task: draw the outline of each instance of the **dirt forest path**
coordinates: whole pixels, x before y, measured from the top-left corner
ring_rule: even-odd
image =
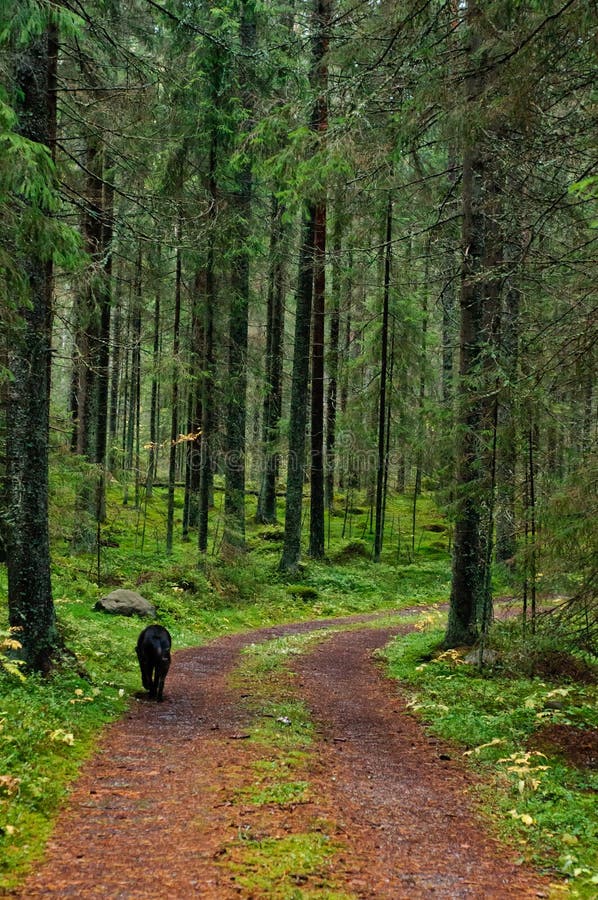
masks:
[[[68,800],[44,859],[15,897],[24,900],[40,898],[144,898],[242,898],[343,896],[347,898],[519,898],[548,896],[547,882],[533,872],[514,864],[515,854],[487,836],[468,804],[466,793],[472,779],[444,747],[427,737],[371,657],[373,651],[403,629],[367,627],[334,633],[293,662],[294,690],[306,702],[316,724],[316,738],[310,754],[309,797],[298,804],[274,804],[258,811],[239,794],[260,754],[259,744],[245,739],[251,719],[250,700],[228,679],[246,645],[284,635],[299,634],[340,624],[333,621],[277,627],[223,638],[202,647],[176,653],[162,704],[136,701],[126,716],[107,730],[96,755],[87,763]],[[335,895],[298,880],[296,894],[280,894],[246,886],[223,861],[245,833],[257,838],[278,838],[305,831],[321,821],[339,849],[333,859]]]

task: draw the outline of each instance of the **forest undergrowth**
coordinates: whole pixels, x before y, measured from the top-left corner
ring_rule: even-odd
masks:
[[[117,586],[138,590],[157,607],[157,620],[171,630],[175,648],[198,645],[223,634],[296,620],[307,620],[422,606],[415,635],[395,641],[383,656],[389,672],[409,696],[411,709],[430,729],[453,742],[477,768],[483,767],[491,786],[482,801],[494,828],[521,844],[522,856],[570,878],[574,896],[592,896],[598,880],[592,861],[596,838],[596,748],[589,738],[596,723],[595,671],[588,659],[566,655],[552,671],[540,667],[554,657],[556,635],[522,639],[520,625],[502,625],[491,633],[491,643],[500,662],[482,670],[464,663],[460,651],[437,655],[444,614],[438,607],[447,601],[450,587],[450,527],[428,494],[418,499],[415,532],[411,531],[413,498],[396,495],[388,507],[384,554],[378,565],[371,562],[370,510],[364,495],[353,499],[350,510],[340,495],[330,520],[326,561],[305,560],[301,576],[292,581],[278,575],[281,531],[252,524],[252,509],[248,511],[248,553],[230,562],[220,559],[216,537],[213,550],[200,563],[194,542],[177,542],[170,556],[164,546],[165,494],[158,488],[147,502],[123,505],[121,491],[112,485],[106,523],[102,525],[99,555],[73,555],[70,551],[74,486],[66,477],[53,473],[53,586],[60,634],[65,648],[52,674],[47,678],[18,671],[11,658],[12,636],[2,624],[0,724],[0,889],[15,886],[42,852],[54,820],[82,761],[92,753],[103,725],[123,714],[140,685],[134,648],[141,621],[94,611],[97,599]],[[1,622],[6,622],[6,573],[0,568]],[[291,778],[291,787],[269,781],[268,792],[308,789]],[[212,526],[217,537],[220,497],[217,491]],[[507,593],[508,585],[497,580],[495,595]],[[531,658],[538,660],[536,671],[528,667]],[[571,753],[585,745],[587,755]]]

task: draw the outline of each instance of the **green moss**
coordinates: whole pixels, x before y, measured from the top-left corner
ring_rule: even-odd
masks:
[[[578,684],[563,687],[561,682],[529,677],[503,661],[501,669],[479,671],[476,667],[464,664],[463,655],[456,651],[439,654],[437,650],[443,635],[441,630],[412,634],[395,641],[384,650],[391,676],[400,680],[409,697],[409,707],[422,718],[429,730],[453,743],[488,782],[489,788],[481,794],[484,808],[494,828],[504,837],[521,845],[524,856],[539,866],[554,870],[570,878],[570,889],[572,897],[595,897],[598,879],[595,863],[595,848],[598,837],[598,779],[594,770],[577,768],[536,750],[535,736],[547,725],[598,725],[596,686]]]
[[[287,588],[287,593],[294,597],[305,601],[317,599],[318,595],[318,591],[313,587],[302,585],[289,585]]]
[[[281,900],[350,900],[354,896],[335,888],[333,860],[340,847],[328,835],[321,833],[296,834],[281,838],[269,838],[254,840],[249,836],[229,849],[223,863],[233,875],[236,885],[250,896]]]
[[[256,783],[249,787],[242,789],[238,794],[238,798],[243,802],[259,806],[273,805],[282,806],[292,806],[298,803],[304,802],[308,799],[309,791],[309,783],[305,781],[276,781],[268,784]]]

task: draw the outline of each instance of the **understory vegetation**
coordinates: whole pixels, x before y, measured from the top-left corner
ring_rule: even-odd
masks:
[[[598,883],[595,854],[597,837],[596,794],[598,783],[596,771],[598,718],[595,670],[580,657],[572,659],[556,651],[554,639],[534,637],[522,640],[517,623],[501,624],[492,631],[493,664],[481,668],[465,663],[466,651],[438,651],[443,633],[429,616],[421,618],[418,631],[394,642],[383,652],[392,678],[397,678],[408,697],[408,705],[430,731],[453,744],[457,755],[466,758],[485,782],[479,800],[495,830],[521,846],[521,859],[569,877],[572,897],[595,897]],[[550,665],[557,655],[558,664]]]
[[[335,3],[239,0],[222,3],[4,0],[0,44],[0,682],[0,890],[18,885],[40,854],[68,788],[106,723],[124,714],[141,686],[134,649],[141,622],[97,611],[96,602],[118,586],[143,593],[179,648],[277,623],[337,619],[359,613],[411,613],[414,635],[394,642],[383,657],[416,716],[485,776],[484,810],[493,826],[579,897],[598,893],[591,855],[595,841],[595,693],[598,646],[597,302],[596,0]],[[256,723],[249,739],[265,753],[238,800],[264,808],[310,796],[309,759],[318,742],[283,667],[305,643],[252,648],[235,676],[250,682]],[[279,897],[342,898],[331,875],[335,834],[323,823],[311,833],[276,844],[243,834],[223,860],[241,890]],[[288,884],[281,858],[294,859],[298,884]],[[269,726],[287,719],[303,723],[299,733]]]
[[[481,669],[464,664],[459,650],[438,655],[444,613],[436,608],[447,600],[450,584],[450,530],[428,494],[419,497],[415,533],[410,532],[412,497],[394,495],[389,509],[395,525],[379,564],[372,568],[369,511],[365,497],[355,506],[350,530],[342,516],[331,517],[326,561],[306,561],[300,578],[290,581],[277,573],[280,539],[274,529],[248,524],[250,551],[230,564],[210,554],[199,569],[192,544],[178,543],[169,557],[161,543],[165,504],[161,490],[139,508],[123,506],[120,494],[111,494],[99,557],[68,552],[72,484],[65,469],[54,471],[52,526],[54,547],[53,580],[59,630],[65,648],[50,677],[22,673],[12,657],[15,636],[4,630],[0,661],[0,886],[13,887],[42,851],[55,816],[82,761],[92,752],[102,726],[121,715],[141,687],[134,648],[141,621],[94,611],[95,601],[118,585],[138,590],[157,607],[157,620],[171,630],[175,648],[201,644],[219,635],[287,621],[335,617],[378,610],[421,607],[414,636],[399,639],[388,649],[389,670],[409,696],[411,708],[428,727],[456,744],[491,780],[486,807],[496,829],[521,841],[522,855],[570,878],[577,896],[590,896],[596,880],[590,857],[595,825],[595,784],[590,777],[595,758],[568,760],[567,749],[541,737],[579,742],[596,723],[594,673],[584,654],[555,653],[563,641],[536,620],[536,635],[522,636],[520,624],[501,625],[490,633],[494,664]],[[311,747],[309,716],[285,686],[281,667],[321,634],[251,646],[238,677],[249,681],[256,700],[254,740],[270,746],[272,757],[263,761],[243,799],[258,804],[294,802],[310,789],[304,764]],[[284,847],[255,845],[246,840],[230,856],[233,869],[250,855],[258,871]],[[311,835],[296,852],[321,861],[329,857],[327,838]],[[286,717],[302,728],[281,730],[275,722]],[[0,595],[6,607],[6,575],[0,568]],[[494,587],[498,596],[508,591],[499,578]]]

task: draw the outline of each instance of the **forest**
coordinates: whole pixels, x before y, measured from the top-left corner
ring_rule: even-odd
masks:
[[[79,760],[89,753],[99,725],[119,715],[133,684],[133,622],[109,624],[92,609],[104,588],[134,588],[150,598],[181,647],[248,627],[432,604],[428,648],[450,660],[476,646],[481,679],[499,651],[528,676],[567,676],[595,683],[598,634],[597,420],[598,302],[597,3],[593,0],[225,0],[88,0],[0,0],[0,678],[10,699],[0,711],[0,737],[27,697],[59,753],[68,754],[73,729],[81,729]],[[61,792],[28,783],[11,754],[0,751],[0,842],[15,840],[10,872],[28,865],[27,835],[55,812]],[[81,709],[75,726],[42,697],[72,690],[77,678],[97,683],[97,717]],[[569,855],[560,873],[590,882],[595,875],[575,855],[578,838],[568,823]],[[566,724],[589,725],[586,694],[578,695]],[[517,624],[494,626],[505,597],[517,606]],[[94,642],[112,649],[113,662],[92,660]],[[60,762],[62,785],[73,778],[78,762]],[[17,804],[17,782],[31,795],[26,815]],[[493,746],[496,734],[481,734],[466,745]]]

